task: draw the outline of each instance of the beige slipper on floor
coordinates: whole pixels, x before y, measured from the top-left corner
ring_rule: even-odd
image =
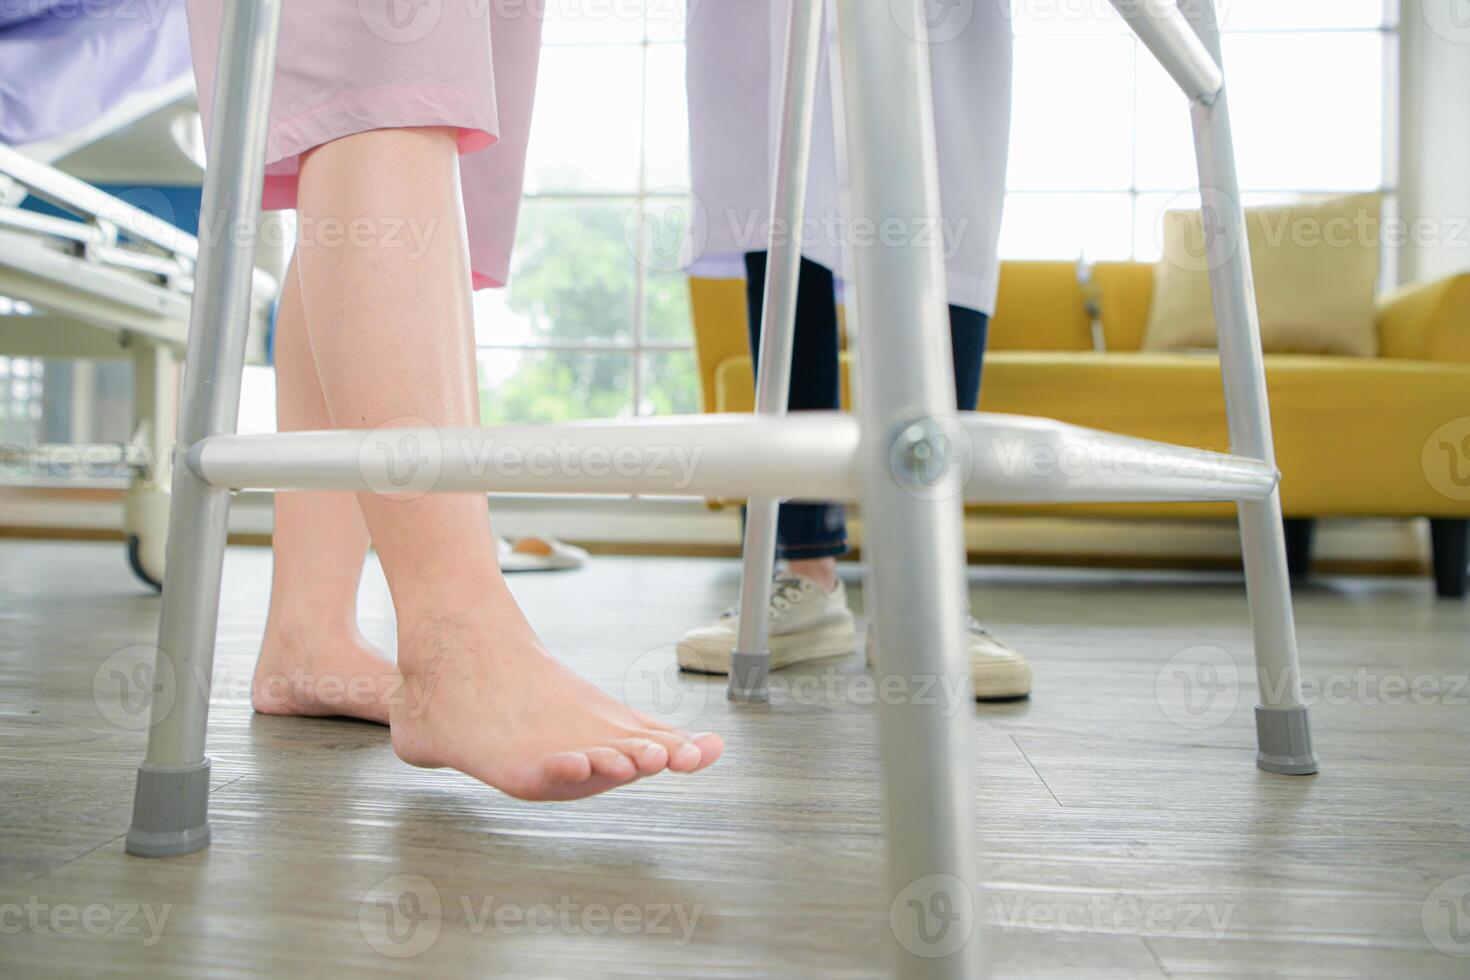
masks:
[[[582,567],[588,561],[588,554],[585,550],[549,537],[527,536],[513,542],[497,537],[497,553],[502,572],[554,571],[569,570]]]

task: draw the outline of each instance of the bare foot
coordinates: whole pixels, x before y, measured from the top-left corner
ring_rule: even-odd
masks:
[[[257,713],[316,717],[349,716],[383,724],[389,723],[389,702],[401,696],[402,681],[390,657],[365,639],[354,626],[330,630],[287,631],[269,623],[252,682],[252,703]]]
[[[606,695],[548,653],[512,604],[506,615],[493,618],[494,628],[448,618],[431,618],[400,634],[399,663],[405,677],[404,697],[391,704],[392,743],[400,758],[418,767],[452,767],[516,797],[531,800],[569,800],[593,795],[662,771],[693,772],[714,763],[723,750],[723,741],[715,734],[690,735],[651,719]]]

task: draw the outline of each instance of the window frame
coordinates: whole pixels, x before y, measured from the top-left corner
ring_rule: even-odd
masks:
[[[692,321],[688,326],[688,341],[656,340],[648,337],[648,284],[650,274],[657,272],[649,263],[647,236],[637,235],[636,254],[629,257],[634,267],[633,311],[629,340],[577,341],[475,342],[476,355],[486,351],[509,352],[541,352],[604,355],[621,355],[630,359],[630,416],[648,417],[645,363],[647,355],[690,354],[694,352]],[[649,15],[645,9],[641,39],[599,41],[565,40],[544,41],[543,49],[583,49],[595,47],[638,48],[639,67],[638,150],[637,187],[631,190],[614,189],[595,191],[535,191],[522,194],[521,209],[537,204],[606,204],[638,209],[659,198],[675,199],[666,186],[652,187],[649,175],[649,59],[653,49],[684,47],[680,37],[654,37],[649,28]]]
[[[1377,26],[1341,27],[1301,27],[1224,29],[1225,36],[1342,35],[1378,35],[1383,48],[1380,88],[1382,94],[1380,186],[1341,190],[1324,190],[1319,187],[1242,187],[1244,198],[1291,196],[1310,197],[1333,196],[1349,193],[1376,193],[1382,196],[1384,218],[1397,214],[1399,185],[1398,168],[1401,133],[1399,98],[1400,0],[1382,0],[1383,17]],[[1041,188],[1006,188],[1007,214],[1012,200],[1094,196],[1126,199],[1130,223],[1128,255],[1089,256],[1084,245],[1082,254],[1067,256],[1068,261],[1153,261],[1152,257],[1139,254],[1140,236],[1149,230],[1140,226],[1140,207],[1144,199],[1166,194],[1187,194],[1198,190],[1192,185],[1186,188],[1143,187],[1139,183],[1137,134],[1139,122],[1138,77],[1149,55],[1137,37],[1120,22],[1119,28],[1130,40],[1129,70],[1133,103],[1130,109],[1130,145],[1133,158],[1126,187],[1108,188],[1049,187]],[[1086,37],[1091,35],[1068,31],[1050,32],[1031,30],[1017,34],[1018,39],[1041,39]],[[1396,284],[1397,261],[1386,247],[1383,258],[1383,287],[1390,288]],[[1038,256],[1010,253],[1002,249],[1002,260],[1034,258]],[[1106,31],[1097,36],[1117,38],[1120,31]]]

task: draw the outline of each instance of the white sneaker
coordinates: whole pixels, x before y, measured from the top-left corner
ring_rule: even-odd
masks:
[[[1031,669],[1025,658],[989,633],[972,616],[966,615],[967,647],[975,698],[980,701],[1020,698],[1030,695],[1032,683]],[[876,665],[875,634],[870,626],[865,645],[866,661],[870,667]]]
[[[847,655],[856,649],[855,619],[847,604],[844,584],[839,581],[835,590],[829,594],[808,577],[781,570],[773,578],[768,614],[768,642],[773,670],[804,662]],[[739,624],[739,610],[732,607],[711,623],[689,631],[676,644],[677,662],[682,670],[712,674],[728,674],[732,649],[736,642]]]

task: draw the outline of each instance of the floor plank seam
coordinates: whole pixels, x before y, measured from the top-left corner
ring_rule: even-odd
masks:
[[[1161,976],[1170,979],[1173,975],[1164,965],[1150,938],[1146,936],[1142,940],[1143,946],[1155,963]]]
[[[0,623],[17,626],[0,662],[0,824],[0,977],[335,975],[782,976],[879,977],[895,937],[885,880],[877,693],[861,686],[860,654],[828,675],[825,666],[786,673],[787,707],[755,713],[728,704],[721,683],[669,678],[668,690],[641,691],[636,657],[672,668],[672,637],[739,587],[736,563],[598,558],[576,580],[580,616],[566,616],[568,579],[517,578],[510,583],[551,646],[604,691],[728,734],[729,758],[705,778],[655,779],[595,800],[549,809],[509,798],[452,771],[416,770],[395,757],[387,729],[357,722],[256,715],[248,697],[271,572],[269,551],[230,549],[210,710],[212,850],[181,861],[135,859],[123,845],[143,733],[97,712],[132,707],[143,683],[131,673],[98,692],[97,650],[148,641],[156,626],[157,600],[110,598],[128,573],[97,546],[34,544],[0,556]],[[1462,899],[1470,885],[1470,771],[1462,762],[1470,721],[1457,680],[1464,676],[1470,604],[1441,604],[1427,583],[1367,582],[1336,595],[1309,590],[1298,601],[1314,714],[1332,773],[1308,781],[1254,768],[1254,690],[1243,596],[1168,588],[1195,577],[1102,580],[1082,574],[972,575],[972,603],[1003,597],[1007,619],[991,626],[1036,662],[1038,696],[1027,702],[966,710],[976,804],[977,918],[996,977],[1468,979]],[[394,637],[387,586],[372,558],[359,597],[363,632],[388,649]],[[1226,651],[1238,678],[1175,671],[1172,657],[1202,644]],[[862,605],[861,581],[845,574],[853,604]],[[25,600],[38,578],[50,594]]]
[[[85,858],[99,850],[108,846],[125,837],[127,832],[123,831],[101,842],[81,853],[76,855],[44,873],[28,880],[32,882],[41,881],[54,875],[72,864]]]
[[[242,774],[210,790],[210,795],[213,796],[218,794],[222,791],[245,778],[247,774]]]
[[[1035,773],[1054,801],[1059,808],[1065,808],[1042,775],[1027,754],[1014,735],[1008,736],[1033,772]]]

